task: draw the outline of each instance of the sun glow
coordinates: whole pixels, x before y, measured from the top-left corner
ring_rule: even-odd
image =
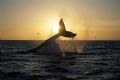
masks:
[[[59,31],[59,27],[58,23],[54,23],[53,26],[53,31],[54,33],[58,33]]]

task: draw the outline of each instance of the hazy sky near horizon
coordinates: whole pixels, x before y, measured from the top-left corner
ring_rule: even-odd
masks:
[[[52,28],[54,25],[59,23],[60,18],[63,18],[64,21],[67,29],[72,31],[78,34],[76,38],[77,39],[83,40],[86,39],[90,39],[115,40],[120,40],[120,35],[119,37],[120,31],[120,0],[0,0],[0,38],[5,39],[20,39],[29,40],[40,39],[46,39],[51,36],[53,32]],[[39,37],[37,33],[41,33],[39,35]]]

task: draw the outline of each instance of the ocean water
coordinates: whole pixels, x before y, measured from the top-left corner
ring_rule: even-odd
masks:
[[[13,53],[19,51],[23,51],[31,49],[34,47],[35,47],[41,43],[43,41],[0,41],[0,80],[120,80],[120,41],[67,41],[59,42],[60,47],[61,45],[61,50],[64,52],[76,52],[80,54],[74,59],[63,59],[53,55],[54,56],[46,55],[45,55],[37,53]],[[84,53],[80,53],[82,49],[83,50],[84,50]]]

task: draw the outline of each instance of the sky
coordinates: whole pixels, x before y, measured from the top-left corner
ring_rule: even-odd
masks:
[[[49,38],[51,36],[56,33],[55,32],[53,29],[53,27],[59,23],[60,18],[63,18],[65,24],[67,29],[75,33],[77,33],[77,35],[75,39],[80,40],[120,40],[120,35],[119,37],[120,31],[120,0],[0,0],[0,38],[4,40],[35,40],[40,39],[40,40]],[[64,39],[66,38],[61,38]]]

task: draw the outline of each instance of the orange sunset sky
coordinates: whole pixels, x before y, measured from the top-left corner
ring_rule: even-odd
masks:
[[[41,40],[49,38],[49,37],[57,32],[57,29],[60,18],[63,18],[64,21],[67,29],[68,30],[72,31],[78,34],[75,39],[80,40],[120,40],[120,0],[0,0],[0,38],[4,40],[35,40],[39,39]],[[37,34],[38,32],[39,34],[39,35]]]

